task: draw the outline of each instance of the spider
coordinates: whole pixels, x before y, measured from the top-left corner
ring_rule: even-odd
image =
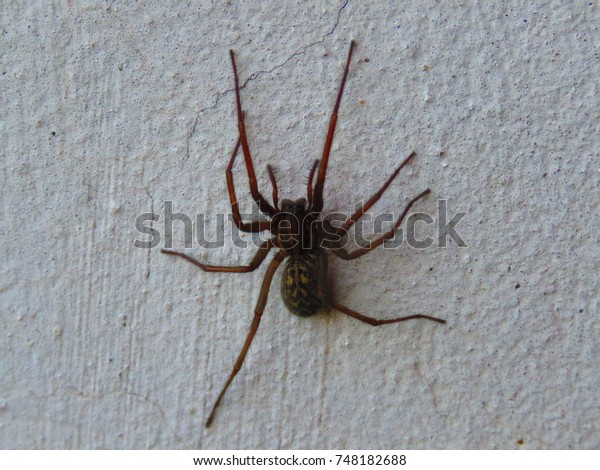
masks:
[[[234,223],[240,231],[252,233],[270,231],[273,237],[262,243],[249,265],[237,266],[220,266],[204,264],[185,254],[163,248],[162,253],[181,257],[207,272],[247,273],[256,270],[266,258],[272,248],[278,249],[268,266],[262,284],[252,323],[241,351],[213,406],[205,425],[209,427],[213,421],[216,411],[232,381],[240,370],[260,323],[274,275],[281,263],[287,259],[283,269],[281,284],[281,294],[285,305],[292,313],[305,318],[333,309],[373,326],[400,322],[415,319],[426,319],[445,324],[443,319],[420,314],[382,320],[366,316],[336,302],[331,298],[327,272],[327,251],[345,260],[351,260],[362,256],[391,238],[415,202],[430,193],[429,188],[411,199],[391,229],[370,244],[349,252],[345,250],[342,241],[355,222],[375,204],[401,170],[416,155],[413,151],[399,166],[375,194],[338,228],[320,217],[324,205],[323,192],[331,149],[340,105],[356,41],[351,41],[344,72],[330,121],[322,158],[314,162],[310,170],[307,187],[307,197],[294,200],[283,199],[279,205],[277,184],[272,166],[268,164],[267,169],[272,187],[272,205],[261,193],[258,188],[246,131],[240,96],[240,88],[234,52],[230,49],[230,55],[234,77],[239,136],[226,170],[227,185]],[[250,192],[260,211],[267,215],[270,220],[247,222],[241,219],[232,173],[236,157],[241,146],[249,179]]]

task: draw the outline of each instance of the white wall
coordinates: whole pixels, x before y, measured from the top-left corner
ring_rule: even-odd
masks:
[[[520,2],[415,2],[403,7],[354,0],[305,4],[216,2],[213,6],[191,6],[183,2],[35,2],[5,6],[2,21],[2,163],[3,187],[0,352],[0,446],[7,448],[592,448],[600,447],[598,275],[599,241],[600,19],[597,2],[556,2],[550,6]],[[245,366],[230,389],[210,431],[202,424],[240,349],[249,326],[265,268],[251,274],[210,274],[155,250],[134,249],[136,216],[152,210],[163,218],[165,200],[186,214],[230,214],[224,171],[237,134],[228,49],[236,49],[249,134],[260,186],[270,195],[265,165],[276,166],[282,197],[302,197],[310,163],[319,157],[349,42],[353,37],[358,43],[343,103],[325,193],[326,211],[351,212],[355,204],[368,198],[411,150],[419,152],[375,208],[397,215],[407,200],[429,186],[434,193],[414,207],[437,218],[438,199],[447,199],[451,214],[466,212],[457,229],[469,247],[379,249],[354,262],[331,261],[336,300],[379,319],[418,312],[447,318],[447,326],[421,321],[372,328],[338,313],[305,320],[287,313],[275,286]],[[254,250],[236,248],[230,240],[219,250],[191,249],[197,259],[228,264],[248,262]],[[243,210],[251,206],[241,159],[235,170]]]

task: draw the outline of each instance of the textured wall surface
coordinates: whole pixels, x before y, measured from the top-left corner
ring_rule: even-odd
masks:
[[[597,2],[410,2],[335,2],[102,2],[98,1],[4,2],[1,21],[2,259],[0,283],[0,447],[9,448],[600,448],[599,206],[600,202],[600,14]],[[337,312],[304,320],[287,313],[275,285],[247,362],[227,394],[212,429],[202,425],[238,353],[250,325],[265,267],[249,274],[204,273],[184,260],[163,255],[165,203],[171,200],[176,213],[207,214],[206,235],[215,240],[220,230],[216,214],[230,214],[224,171],[237,137],[229,48],[236,49],[249,136],[260,186],[270,195],[265,165],[275,165],[282,198],[302,197],[311,162],[320,155],[350,39],[358,43],[341,109],[325,192],[325,211],[349,212],[371,195],[413,149],[418,153],[376,205],[377,212],[398,215],[407,200],[429,186],[433,192],[413,208],[431,215],[436,224],[419,224],[419,236],[435,239],[428,248],[379,249],[353,262],[331,259],[334,295],[338,302],[379,319],[420,312],[447,318],[447,325],[416,321],[373,328]],[[238,264],[250,261],[254,248],[237,248],[227,225],[222,248],[208,250],[195,243],[188,253],[209,263]],[[438,243],[439,200],[447,200],[448,216],[467,213],[455,227],[467,246]],[[160,246],[151,249],[135,248],[137,215],[150,212],[161,218],[152,227],[161,232]],[[234,169],[242,211],[251,211],[247,179],[241,159]],[[184,225],[177,224],[172,238],[181,249]]]

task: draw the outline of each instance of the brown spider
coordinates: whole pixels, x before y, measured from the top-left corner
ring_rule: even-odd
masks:
[[[416,154],[412,153],[406,158],[376,193],[340,227],[335,227],[319,217],[323,207],[323,193],[329,157],[334,135],[339,109],[355,43],[351,41],[345,69],[331,118],[321,161],[316,160],[310,170],[307,188],[307,197],[293,201],[284,199],[279,207],[277,185],[272,167],[268,164],[267,169],[273,189],[273,205],[259,192],[246,132],[240,96],[240,90],[234,52],[229,50],[234,74],[239,136],[226,171],[227,185],[235,225],[243,232],[255,232],[270,231],[273,237],[262,244],[249,265],[241,266],[218,266],[204,264],[182,253],[163,249],[163,253],[181,257],[207,272],[231,272],[242,273],[254,271],[265,259],[271,248],[279,249],[268,266],[263,281],[250,330],[237,360],[218,397],[206,422],[206,428],[212,423],[216,410],[233,379],[240,370],[260,323],[274,274],[283,260],[287,258],[282,276],[281,293],[286,307],[293,313],[302,317],[308,317],[320,312],[334,309],[359,320],[374,326],[421,318],[443,323],[445,320],[426,315],[413,315],[387,320],[380,320],[363,315],[330,299],[325,249],[346,260],[358,258],[391,238],[415,202],[431,192],[428,188],[410,201],[392,228],[367,246],[348,252],[343,248],[341,241],[355,222],[375,204],[400,171]],[[241,145],[243,153],[252,197],[262,212],[269,216],[269,221],[243,222],[239,211],[232,172],[236,156]],[[313,189],[313,179],[318,166],[316,182]]]

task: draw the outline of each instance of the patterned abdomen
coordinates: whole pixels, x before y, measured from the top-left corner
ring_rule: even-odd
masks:
[[[281,294],[287,308],[294,314],[303,317],[311,316],[321,311],[329,311],[329,288],[327,280],[327,259],[325,254],[321,253],[289,256],[284,268],[281,280]]]

